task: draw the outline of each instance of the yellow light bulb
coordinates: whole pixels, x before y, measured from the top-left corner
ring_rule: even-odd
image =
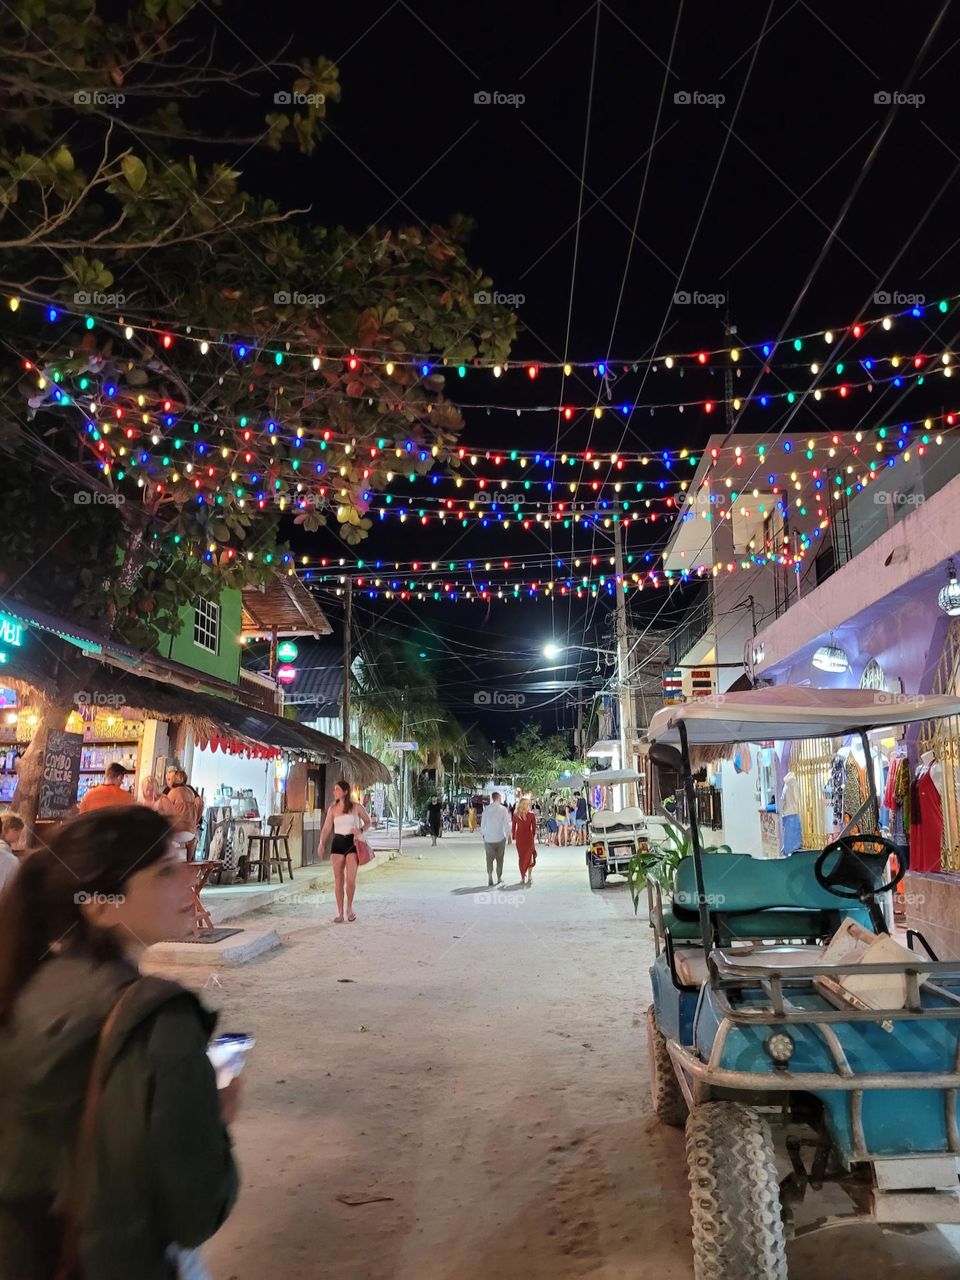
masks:
[[[20,303],[18,298],[14,297],[10,297],[9,302],[9,308],[11,312],[15,312],[19,309]]]
[[[882,328],[888,332],[892,327],[892,319],[889,317],[885,317],[882,321]]]
[[[209,350],[209,343],[206,341],[202,341],[200,345],[200,353],[205,356]]]
[[[666,369],[672,369],[674,365],[674,361],[672,357],[668,356],[664,361]]]

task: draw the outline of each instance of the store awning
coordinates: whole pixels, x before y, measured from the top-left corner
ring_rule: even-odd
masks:
[[[618,755],[620,751],[620,744],[619,740],[599,740],[587,750],[586,756],[596,758]]]
[[[89,663],[84,676],[84,687],[95,701],[102,696],[104,703],[147,718],[189,722],[199,740],[236,739],[254,746],[272,747],[344,767],[351,779],[362,771],[359,765],[336,739],[290,720],[206,693],[142,677],[110,667]]]

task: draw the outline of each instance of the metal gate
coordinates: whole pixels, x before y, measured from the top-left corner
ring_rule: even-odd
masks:
[[[808,849],[821,849],[826,844],[828,833],[825,828],[824,814],[826,802],[825,789],[829,782],[831,765],[834,756],[833,741],[827,737],[807,740],[797,740],[792,745],[790,755],[790,767],[797,777],[800,810],[802,847]]]

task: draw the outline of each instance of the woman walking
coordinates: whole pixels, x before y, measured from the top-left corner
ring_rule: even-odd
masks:
[[[0,1276],[48,1280],[58,1276],[173,1280],[189,1252],[215,1233],[234,1204],[238,1183],[227,1129],[237,1107],[237,1084],[219,1092],[206,1049],[216,1019],[191,992],[176,983],[137,972],[142,952],[155,941],[187,935],[193,923],[192,870],[184,861],[167,818],[146,807],[134,804],[91,812],[65,824],[41,848],[25,857],[17,876],[0,897],[0,1250]]]
[[[334,802],[328,810],[320,838],[321,846],[332,830],[331,864],[333,868],[338,915],[334,919],[334,923],[344,923],[344,889],[346,886],[346,919],[353,923],[356,918],[353,908],[358,862],[355,838],[363,834],[371,825],[371,821],[363,807],[352,800],[349,783],[342,779],[334,785]]]
[[[438,797],[434,795],[427,806],[426,815],[426,821],[432,840],[432,845],[436,846],[438,838],[442,835],[443,810]]]
[[[537,825],[536,815],[531,811],[529,798],[524,797],[519,803],[513,817],[513,838],[516,844],[522,885],[532,886],[532,869],[536,862],[536,854],[535,841]]]

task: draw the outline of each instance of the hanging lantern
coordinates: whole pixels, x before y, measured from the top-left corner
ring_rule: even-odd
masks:
[[[277,657],[281,662],[288,663],[293,661],[298,657],[299,651],[295,643],[289,640],[284,640],[278,645],[277,652]]]
[[[277,669],[276,676],[277,680],[283,684],[290,684],[297,678],[297,669],[289,665],[283,665]]]
[[[960,584],[957,579],[956,571],[952,560],[947,567],[948,582],[940,591],[938,595],[938,604],[940,609],[949,616],[953,617],[960,616]]]
[[[813,667],[825,672],[838,673],[848,670],[850,665],[848,656],[842,648],[834,644],[821,645],[815,652],[812,659]]]

